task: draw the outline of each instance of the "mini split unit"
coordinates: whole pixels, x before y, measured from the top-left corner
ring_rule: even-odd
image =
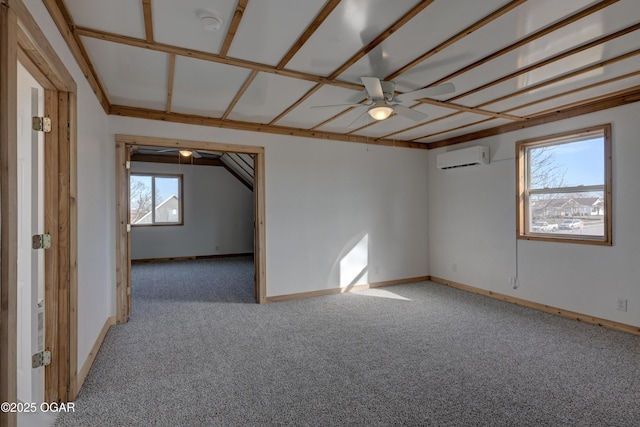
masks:
[[[437,169],[448,169],[472,166],[476,165],[489,164],[489,151],[488,147],[478,146],[447,152],[437,155]]]

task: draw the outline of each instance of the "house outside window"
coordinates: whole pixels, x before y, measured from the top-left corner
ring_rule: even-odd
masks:
[[[148,174],[131,174],[130,181],[130,222],[132,226],[175,225],[183,225],[182,175]]]
[[[517,193],[517,237],[521,239],[608,245],[612,245],[611,202],[611,126],[607,124],[590,128],[518,142],[516,146]]]

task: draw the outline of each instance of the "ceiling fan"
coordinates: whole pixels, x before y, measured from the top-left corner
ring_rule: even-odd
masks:
[[[350,127],[362,117],[366,112],[375,120],[385,120],[394,112],[399,115],[415,121],[420,121],[426,118],[427,115],[419,111],[407,107],[399,104],[405,102],[412,101],[431,96],[439,95],[454,92],[456,87],[451,83],[439,85],[397,95],[395,93],[395,82],[391,81],[383,81],[375,77],[361,77],[361,81],[365,87],[367,95],[367,103],[357,103],[317,106],[310,107],[313,108],[322,108],[340,106],[355,106],[366,109],[348,126]]]

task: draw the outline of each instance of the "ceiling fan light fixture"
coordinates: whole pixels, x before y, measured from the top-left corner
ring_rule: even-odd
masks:
[[[384,120],[388,118],[391,114],[393,112],[393,108],[388,105],[383,101],[376,101],[376,103],[367,110],[368,114],[375,120]]]
[[[192,151],[188,150],[179,150],[180,155],[182,155],[184,157],[189,157],[193,155]]]

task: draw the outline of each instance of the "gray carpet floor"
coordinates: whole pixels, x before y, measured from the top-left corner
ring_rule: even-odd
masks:
[[[133,312],[129,323],[112,327],[76,400],[76,412],[59,415],[57,426],[568,426],[640,426],[640,338],[538,312],[429,282],[259,306],[253,302],[253,268],[251,258],[230,258],[133,266]]]

